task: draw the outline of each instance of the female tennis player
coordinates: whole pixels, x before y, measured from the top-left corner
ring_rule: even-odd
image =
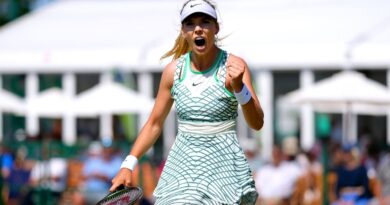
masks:
[[[170,205],[175,204],[255,204],[257,197],[254,180],[244,154],[238,142],[235,129],[238,106],[240,104],[248,126],[259,131],[263,125],[263,112],[258,99],[251,84],[251,77],[249,68],[244,60],[219,48],[216,43],[219,26],[215,5],[207,0],[191,0],[184,3],[180,13],[181,23],[181,30],[173,48],[161,58],[173,56],[173,61],[164,68],[160,85],[153,110],[148,120],[142,129],[130,153],[123,162],[120,170],[112,181],[110,191],[114,191],[119,185],[131,186],[131,173],[139,158],[150,148],[159,136],[162,130],[163,124],[174,102],[178,117],[178,133],[169,154],[154,194],[156,198],[156,204]]]

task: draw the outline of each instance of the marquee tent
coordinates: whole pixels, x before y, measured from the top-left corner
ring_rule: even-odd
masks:
[[[0,89],[0,111],[3,112],[11,112],[19,114],[23,114],[26,110],[26,106],[24,100],[21,98],[10,92],[3,89]]]
[[[113,136],[112,125],[112,115],[117,114],[129,113],[144,114],[148,114],[151,112],[154,102],[154,100],[131,90],[120,84],[110,81],[103,81],[97,85],[79,94],[74,101],[72,109],[76,116],[87,117],[94,117],[99,116],[100,120],[100,134],[101,139],[110,138]]]
[[[112,82],[103,82],[79,94],[74,101],[72,110],[76,115],[81,116],[98,116],[101,114],[109,114],[134,113],[149,113],[152,109],[154,100],[131,90],[118,83]]]
[[[334,76],[321,80],[310,87],[290,92],[286,95],[284,100],[291,103],[302,104],[312,104],[316,110],[324,112],[335,112],[344,113],[344,117],[345,126],[344,131],[345,141],[355,143],[357,138],[353,136],[354,126],[351,126],[351,122],[350,118],[352,113],[368,114],[373,115],[387,115],[385,111],[389,108],[390,102],[390,92],[387,87],[379,83],[369,79],[362,74],[352,71],[347,70],[333,75]]]
[[[50,88],[50,89],[43,91],[40,93],[35,97],[28,101],[27,106],[29,111],[41,117],[56,118],[60,118],[66,114],[66,113],[70,112],[72,107],[72,103],[71,99],[67,97],[61,89],[57,88]]]
[[[302,104],[307,103],[313,104],[317,110],[325,112],[337,112],[335,113],[345,112],[348,110],[355,113],[365,114],[384,115],[383,109],[385,111],[387,105],[390,105],[390,91],[386,86],[374,81],[355,71],[345,71],[335,74],[331,77],[322,80],[316,83],[312,86],[304,89],[299,89],[286,94],[285,100],[294,103]]]
[[[56,73],[74,75],[81,73],[103,73],[117,67],[124,71],[137,73],[142,80],[138,87],[145,93],[151,93],[152,86],[145,86],[141,83],[151,85],[151,73],[160,73],[168,59],[160,61],[160,56],[172,47],[180,28],[179,14],[182,1],[172,0],[57,0],[0,28],[0,74],[27,74],[27,80],[35,81],[37,74]],[[389,17],[390,1],[386,0],[225,0],[217,1],[221,30],[218,35],[223,39],[219,44],[225,49],[244,58],[251,68],[257,81],[263,88],[259,89],[261,93],[273,93],[271,75],[263,74],[269,70],[342,69],[349,66],[360,67],[368,65],[388,69],[389,61],[387,54],[389,50]],[[273,124],[266,124],[261,133],[269,138],[273,137]],[[272,97],[268,102],[263,102],[265,113],[273,112]],[[35,95],[28,92],[27,98]],[[29,90],[39,90],[35,87]],[[266,119],[273,123],[273,119]]]
[[[115,66],[130,70],[161,70],[163,62],[159,62],[159,57],[172,46],[180,26],[178,14],[182,4],[172,0],[158,1],[150,1],[134,0],[130,1],[118,0],[103,1],[99,0],[59,0],[49,5],[7,25],[0,30],[0,72],[20,72],[35,70],[46,72],[55,72],[69,70],[77,71],[82,68],[84,72],[110,69]],[[226,37],[222,43],[225,48],[244,57],[254,70],[263,67],[330,66],[342,66],[345,62],[345,55],[350,52],[364,35],[383,31],[377,27],[390,27],[385,22],[389,15],[390,2],[385,0],[318,0],[314,1],[304,0],[288,0],[262,1],[245,0],[218,2],[221,24],[221,37]],[[368,58],[371,53],[369,49],[388,49],[387,43],[386,48],[367,46],[366,51],[361,51],[355,54],[363,59]],[[355,62],[360,62],[357,58]]]

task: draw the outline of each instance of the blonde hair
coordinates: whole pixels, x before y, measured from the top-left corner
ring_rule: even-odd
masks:
[[[179,34],[175,41],[173,48],[171,49],[163,55],[160,59],[161,60],[162,60],[171,56],[173,57],[173,60],[177,59],[182,55],[186,53],[190,50],[188,43],[181,33],[179,33]],[[202,0],[209,4],[215,9],[216,9],[216,7],[214,3],[213,3],[209,0]],[[182,11],[187,4],[193,0],[187,0],[183,5],[181,11],[182,13]],[[219,24],[218,21],[214,21],[218,24]],[[218,38],[216,38],[216,41],[218,41]]]

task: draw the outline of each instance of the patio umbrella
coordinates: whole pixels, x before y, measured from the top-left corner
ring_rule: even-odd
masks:
[[[134,113],[138,114],[143,113],[149,113],[152,109],[154,102],[154,100],[131,90],[118,83],[110,81],[103,81],[89,90],[85,91],[77,96],[73,105],[73,110],[76,115],[87,117],[100,116],[100,136],[102,140],[109,139],[112,135],[112,115],[115,114]]]
[[[355,113],[377,115],[383,115],[387,114],[386,110],[390,104],[390,92],[387,87],[375,81],[369,79],[356,71],[347,70],[336,74],[331,77],[320,81],[309,87],[290,92],[286,95],[285,100],[292,103],[299,104],[311,104],[315,110],[325,112],[339,112],[344,113],[344,120],[345,124],[344,135],[350,140],[355,138],[357,136],[350,136],[352,132],[350,122],[351,114]]]
[[[25,112],[26,107],[23,99],[8,91],[1,89],[0,90],[0,111],[3,112],[11,112],[19,114],[21,114]]]
[[[131,90],[118,83],[112,82],[110,81],[101,83],[90,89],[82,93],[77,96],[73,105],[73,110],[77,115],[82,116],[97,116],[101,114],[112,114],[135,113],[139,113],[150,112],[154,104],[154,100]]]
[[[63,116],[67,113],[70,112],[71,104],[72,103],[70,99],[66,97],[61,89],[57,88],[50,88],[40,93],[35,97],[28,101],[28,107],[29,111],[38,115],[38,116],[45,117],[53,117],[58,118]]]

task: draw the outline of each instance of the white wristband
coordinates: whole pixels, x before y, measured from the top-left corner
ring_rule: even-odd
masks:
[[[136,157],[132,155],[128,155],[122,163],[120,168],[126,168],[131,170],[132,171],[133,171],[138,162],[137,158]]]
[[[243,105],[249,102],[252,97],[250,92],[244,83],[243,86],[242,90],[238,93],[234,92],[234,94],[237,100],[240,105]]]

